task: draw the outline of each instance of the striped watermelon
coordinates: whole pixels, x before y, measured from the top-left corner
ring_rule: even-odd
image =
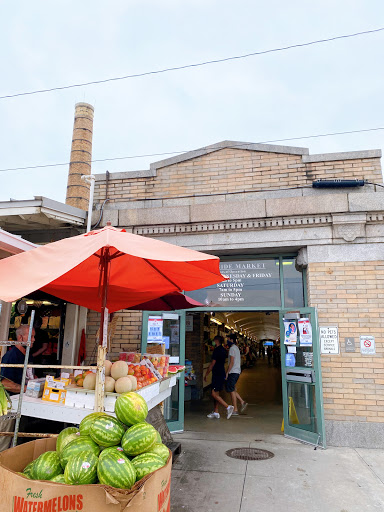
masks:
[[[81,435],[66,445],[61,454],[60,459],[62,467],[65,468],[68,461],[72,456],[77,455],[84,452],[89,452],[93,453],[97,458],[100,452],[100,448],[89,436]]]
[[[79,426],[80,431],[81,435],[89,435],[90,428],[94,420],[99,417],[104,416],[108,416],[108,414],[101,412],[95,412],[86,416],[81,422]]]
[[[162,467],[166,464],[165,463],[162,458],[157,455],[153,453],[144,453],[134,458],[131,462],[134,467],[136,471],[136,481],[140,480],[145,476]]]
[[[89,433],[90,437],[99,445],[104,447],[108,447],[120,444],[122,438],[125,432],[125,428],[115,417],[111,416],[100,416],[94,420],[91,426]]]
[[[92,484],[97,482],[97,475],[98,457],[90,452],[84,452],[73,456],[69,459],[64,472],[65,484],[77,485]]]
[[[157,430],[157,434],[156,443],[162,443],[162,439],[160,434]]]
[[[155,454],[161,457],[164,462],[165,463],[166,463],[170,454],[170,451],[167,446],[161,443],[155,443],[153,446],[147,453]]]
[[[143,422],[146,418],[148,413],[148,407],[146,402],[144,398],[140,395],[134,392],[129,392],[123,394],[118,397],[115,403],[115,413],[118,419],[123,423],[128,426]]]
[[[56,447],[56,452],[60,455],[61,452],[64,446],[69,443],[68,437],[71,436],[70,440],[73,440],[74,438],[73,434],[79,433],[79,429],[75,427],[68,427],[61,431],[57,438]]]
[[[112,448],[107,448],[108,452],[99,458],[97,473],[100,484],[107,485],[117,488],[124,489],[130,489],[134,484],[136,480],[136,471],[128,457],[116,450],[114,452]]]
[[[65,484],[66,483],[64,478],[64,474],[60,474],[56,476],[50,480],[52,482]]]
[[[32,467],[30,478],[34,480],[49,480],[57,475],[62,473],[62,467],[61,469],[60,459],[58,455],[55,451],[47,451],[39,456],[35,461]]]
[[[134,456],[150,450],[155,443],[157,438],[157,432],[155,428],[151,425],[147,423],[143,422],[132,426],[127,430],[122,439],[121,444],[123,448],[125,453],[130,456]]]
[[[122,454],[126,456],[122,447],[120,446],[111,446],[113,447],[108,447],[102,450],[99,456],[99,459],[103,458],[105,456],[110,453],[118,453]]]
[[[23,471],[23,474],[29,478],[31,477],[31,474],[34,463],[35,465],[36,460],[32,460],[31,462],[27,464]]]

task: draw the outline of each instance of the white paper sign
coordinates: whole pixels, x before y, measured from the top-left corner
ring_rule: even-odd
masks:
[[[371,355],[376,353],[375,346],[375,339],[373,336],[367,335],[361,335],[360,338],[360,350],[361,354],[367,355]]]
[[[312,346],[312,329],[310,321],[308,318],[301,318],[298,320],[298,324],[300,335],[300,346]]]
[[[185,328],[186,332],[190,332],[193,331],[193,315],[186,315],[185,320]]]
[[[291,320],[284,320],[284,331],[285,329],[284,344],[287,345],[296,345],[297,339],[297,329],[296,322],[297,321],[289,319]]]
[[[163,333],[163,320],[161,316],[149,316],[148,319],[148,333],[147,342],[152,343],[158,342],[162,343]]]
[[[338,327],[320,327],[320,335],[321,353],[326,354],[339,354],[339,344]]]

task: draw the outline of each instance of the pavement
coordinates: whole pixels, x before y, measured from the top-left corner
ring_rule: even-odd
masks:
[[[218,426],[224,422],[233,424],[233,430],[238,430],[233,420],[211,420],[217,423],[216,432],[186,431],[180,434],[174,434],[174,439],[181,443],[181,453],[172,468],[171,512],[253,512],[257,511],[280,512],[359,512],[384,511],[384,450],[338,447],[329,447],[325,451],[287,438],[280,434],[248,433],[235,433],[221,432]],[[248,461],[232,459],[225,454],[228,449],[242,447],[258,448],[273,452],[274,457],[266,460]],[[235,421],[247,421],[237,417]]]

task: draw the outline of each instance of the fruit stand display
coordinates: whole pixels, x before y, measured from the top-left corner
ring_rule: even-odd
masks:
[[[123,360],[119,360],[113,363],[108,360],[105,361],[104,404],[104,411],[114,414],[115,406],[120,394],[135,391],[145,399],[150,409],[162,402],[171,394],[171,389],[176,383],[176,378],[173,373],[168,375],[168,356],[148,354],[138,354],[139,363],[131,363]],[[83,371],[78,368],[73,375],[63,374],[61,379],[55,379],[47,376],[41,397],[34,394],[30,396],[24,395],[21,407],[22,415],[77,424],[95,408],[96,369],[92,370],[88,369]],[[11,399],[13,406],[13,410],[17,410],[18,395],[13,395]],[[34,385],[32,380],[28,385]]]
[[[150,512],[155,510],[165,512],[169,510],[169,490],[171,463],[171,452],[162,442],[160,435],[154,427],[145,421],[148,411],[147,402],[137,392],[129,392],[120,395],[115,404],[115,416],[100,412],[91,413],[84,417],[79,426],[66,428],[54,439],[35,441],[17,447],[0,454],[0,486],[3,490],[2,501],[7,510],[52,510],[56,507],[60,510],[83,510],[87,512],[94,510],[111,512],[129,509],[133,511]],[[25,495],[26,486],[32,492]],[[93,484],[92,488],[80,486]],[[98,503],[94,496],[98,496]]]

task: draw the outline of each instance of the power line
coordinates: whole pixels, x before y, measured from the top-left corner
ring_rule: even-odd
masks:
[[[364,129],[330,133],[296,137],[263,141],[255,143],[244,143],[231,145],[232,148],[246,146],[253,144],[266,144],[270,143],[281,142],[304,139],[316,138],[340,135],[352,134],[375,131],[384,130],[384,126],[375,128]],[[138,155],[134,155],[91,160],[91,163],[100,162],[116,161],[118,160],[142,158],[148,157],[172,155],[184,153],[187,153],[194,150],[182,150],[178,151]],[[65,163],[60,163],[30,166],[11,168],[0,169],[0,172],[3,172],[44,168],[62,166],[67,166],[72,162],[63,162]],[[206,146],[198,149],[208,149],[210,146]]]
[[[246,54],[218,59],[211,60],[197,63],[151,71],[123,76],[87,82],[32,91],[0,96],[0,100],[10,98],[38,94],[67,89],[87,86],[116,81],[153,75],[190,68],[198,67],[230,61],[243,59],[251,57],[275,52],[279,52],[302,47],[330,42],[337,40],[355,37],[379,32],[384,30],[384,26],[380,28],[348,34],[302,43],[295,44],[277,48],[254,52]]]

